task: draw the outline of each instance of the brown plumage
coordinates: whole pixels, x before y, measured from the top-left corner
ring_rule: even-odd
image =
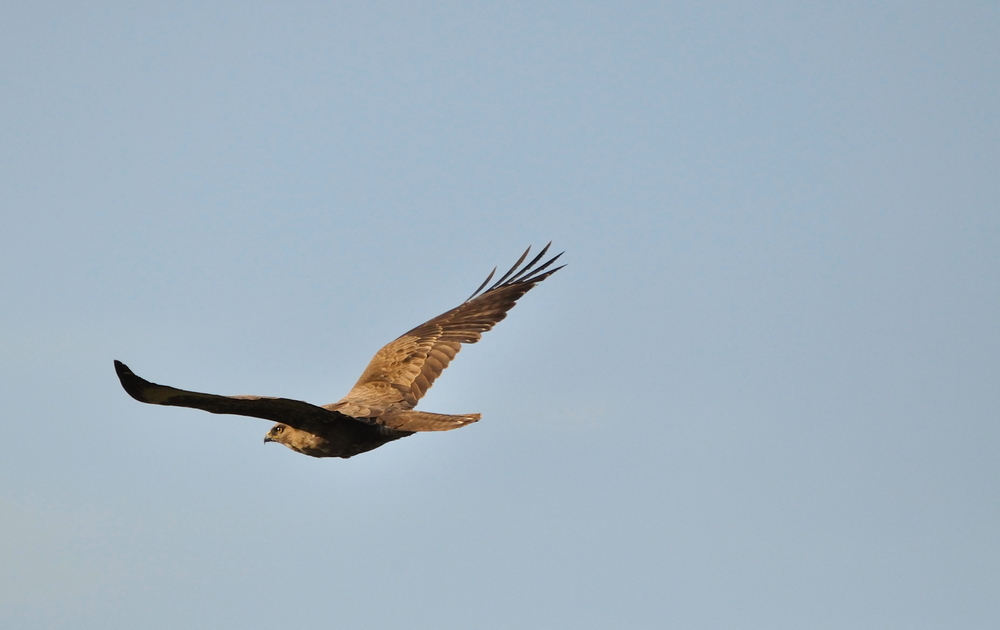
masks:
[[[113,362],[122,386],[134,399],[147,403],[201,409],[212,413],[250,416],[279,422],[265,436],[265,442],[279,442],[296,451],[310,456],[347,458],[420,431],[447,431],[480,420],[480,414],[444,415],[412,410],[464,344],[478,342],[483,332],[491,330],[528,290],[563,267],[549,268],[562,254],[557,255],[537,266],[548,250],[550,243],[526,265],[521,266],[530,251],[530,246],[506,274],[487,288],[496,268],[471,297],[460,305],[405,333],[379,350],[349,393],[337,403],[321,406],[291,399],[249,396],[222,396],[182,390],[145,381],[119,361]]]

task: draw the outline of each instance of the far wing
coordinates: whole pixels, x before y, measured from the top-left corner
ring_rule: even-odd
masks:
[[[338,412],[304,402],[290,399],[249,396],[230,397],[182,390],[149,382],[137,376],[124,364],[116,360],[114,365],[122,386],[131,397],[144,403],[200,409],[211,413],[241,415],[280,422],[296,428],[305,429],[307,424],[316,422],[333,423],[344,422],[357,423],[355,419]]]
[[[505,318],[507,313],[526,292],[562,267],[547,270],[562,254],[557,255],[535,268],[550,246],[546,245],[541,252],[524,267],[519,268],[529,252],[530,247],[507,273],[485,291],[480,293],[493,277],[495,270],[471,297],[461,305],[438,316],[404,334],[378,351],[352,390],[340,402],[329,406],[351,416],[376,418],[389,411],[412,409],[460,350],[462,344],[475,343],[498,322]]]

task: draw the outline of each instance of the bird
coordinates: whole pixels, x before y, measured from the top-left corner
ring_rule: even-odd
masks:
[[[320,406],[293,399],[256,396],[224,396],[183,390],[146,381],[121,362],[115,359],[114,366],[122,387],[133,398],[144,403],[200,409],[211,413],[240,415],[278,422],[264,436],[264,442],[279,443],[298,453],[317,458],[334,457],[347,459],[417,432],[446,431],[463,427],[480,420],[480,413],[451,415],[417,411],[414,407],[454,358],[464,344],[476,343],[501,320],[523,295],[564,266],[550,268],[563,254],[556,255],[539,265],[549,249],[551,241],[526,265],[521,266],[531,250],[530,245],[509,271],[491,285],[496,267],[470,297],[458,306],[410,330],[381,348],[372,359],[352,389],[338,402]]]

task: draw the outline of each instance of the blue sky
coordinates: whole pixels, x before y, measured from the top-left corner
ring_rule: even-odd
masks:
[[[528,628],[995,628],[1000,621],[1000,463],[1000,211],[1000,60],[996,53],[1000,11],[994,3],[293,3],[30,3],[0,8],[0,382],[6,450],[0,461],[0,626],[25,628]],[[262,441],[267,422],[138,404],[121,391],[111,365],[118,358],[150,380],[213,393],[277,395],[326,404],[342,397],[381,344],[465,299],[490,270],[551,239],[569,265],[524,298],[508,319],[457,358],[420,405],[431,412],[484,414],[481,422],[456,432],[413,436],[350,460],[315,460]]]

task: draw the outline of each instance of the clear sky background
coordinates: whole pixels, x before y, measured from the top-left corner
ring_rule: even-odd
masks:
[[[366,3],[5,3],[0,10],[0,385],[4,447],[0,463],[0,623],[4,628],[631,628],[1000,628],[1000,5],[994,2],[514,3]],[[311,459],[261,441],[269,422],[136,403],[121,390],[111,364],[119,358],[149,380],[212,393],[276,395],[329,404],[343,396],[379,346],[466,298],[492,268],[552,239],[569,266],[538,287],[480,344],[466,348],[419,406],[432,412],[484,414],[480,423],[451,433],[416,435],[347,461]]]

